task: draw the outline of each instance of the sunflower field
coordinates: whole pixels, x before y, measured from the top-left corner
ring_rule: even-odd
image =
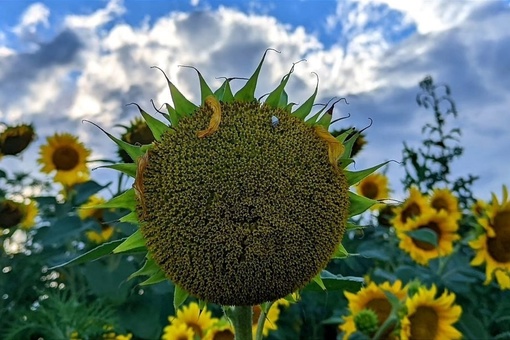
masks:
[[[478,176],[456,177],[450,165],[462,155],[461,130],[454,125],[458,113],[449,87],[436,85],[430,76],[419,83],[417,102],[430,116],[423,128],[421,145],[403,145],[401,154],[386,162],[359,171],[354,165],[357,155],[370,146],[370,129],[360,129],[333,117],[335,103],[317,104],[318,86],[306,101],[297,106],[285,88],[294,70],[294,64],[272,91],[259,98],[254,97],[267,50],[250,78],[235,92],[227,78],[218,89],[211,89],[197,69],[200,103],[190,102],[164,73],[172,101],[165,110],[149,114],[139,106],[140,117],[122,124],[123,133],[104,130],[93,122],[102,138],[118,146],[118,152],[109,159],[93,160],[93,152],[73,133],[61,132],[37,137],[37,127],[27,123],[0,126],[0,338],[8,340],[27,339],[69,340],[88,339],[134,340],[139,339],[191,340],[200,339],[510,339],[510,201],[506,185],[487,202],[474,196],[471,188]],[[2,159],[17,157],[19,162],[36,137],[44,140],[39,150],[38,168],[19,173],[2,166]],[[404,168],[403,192],[395,192],[386,174],[389,166]],[[102,184],[91,176],[91,171],[115,173],[115,181]]]

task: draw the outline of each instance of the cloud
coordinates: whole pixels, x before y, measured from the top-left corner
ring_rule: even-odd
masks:
[[[18,25],[13,28],[13,32],[21,38],[25,40],[31,40],[36,35],[36,31],[39,26],[48,27],[49,25],[49,21],[50,11],[48,7],[41,3],[32,3],[21,15]]]

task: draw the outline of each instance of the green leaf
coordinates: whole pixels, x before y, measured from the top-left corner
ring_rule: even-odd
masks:
[[[136,212],[137,211],[133,211],[124,216],[119,219],[120,222],[135,224],[139,224],[138,216]]]
[[[177,88],[169,79],[163,71],[159,67],[153,66],[152,68],[159,69],[164,75],[167,81],[174,106],[175,106],[175,111],[180,115],[191,115],[197,108],[197,106],[187,99]]]
[[[165,104],[166,108],[169,114],[169,116],[170,122],[173,127],[177,126],[179,121],[181,117],[174,108],[170,105],[166,103]]]
[[[188,297],[189,295],[186,291],[177,285],[175,284],[174,294],[174,298],[173,303],[175,311],[177,311],[182,304],[183,304]]]
[[[340,143],[344,144],[344,142],[349,135],[355,130],[354,128],[350,128],[348,129],[342,133],[335,137]]]
[[[136,104],[133,104],[137,106],[140,112],[147,124],[147,125],[151,131],[155,139],[160,140],[162,134],[169,130],[168,126],[162,122],[156,119],[144,111],[141,107]]]
[[[199,78],[201,94],[201,105],[204,105],[205,101],[205,97],[206,98],[211,95],[214,95],[211,89],[207,83],[206,82],[201,73],[196,68],[192,66],[187,66],[185,65],[181,67],[193,68],[197,73]]]
[[[130,177],[135,178],[136,174],[136,171],[137,167],[135,163],[116,163],[118,164],[106,165],[100,166],[96,168],[106,168],[116,170],[121,172],[129,176]]]
[[[264,53],[262,58],[257,67],[255,71],[244,86],[236,93],[234,97],[236,100],[243,101],[247,102],[255,100],[255,96],[254,96],[259,74],[265,58],[268,51],[273,49],[267,49]]]
[[[322,290],[326,290],[326,288],[323,282],[321,277],[321,273],[320,273],[313,278],[313,282],[315,282]]]
[[[285,107],[286,105],[286,101],[284,105],[280,106],[281,98],[284,92],[284,89],[289,79],[291,74],[294,70],[294,68],[295,64],[293,64],[288,74],[285,75],[282,79],[279,86],[269,94],[269,95],[265,101],[265,104],[275,108],[280,107]]]
[[[51,270],[59,268],[70,265],[74,265],[89,262],[111,254],[114,249],[126,239],[121,239],[113,241],[104,243],[89,251],[69,261],[55,266],[48,269]]]
[[[360,135],[361,134],[358,130],[354,135],[349,138],[344,144],[345,149],[343,155],[342,154],[341,158],[350,158],[351,156],[353,147],[357,139]]]
[[[305,119],[310,113],[312,109],[317,95],[318,89],[318,79],[317,82],[315,89],[313,93],[300,107],[295,110],[292,114],[298,118],[299,118],[304,121]]]
[[[225,103],[229,103],[234,101],[234,96],[231,89],[230,84],[230,80],[232,79],[227,78],[221,86],[221,87],[217,89],[214,93],[215,97],[220,101],[224,102]]]
[[[354,277],[350,276],[344,277],[340,275],[335,275],[323,269],[320,276],[323,285],[327,291],[343,291],[356,292],[360,290],[362,285],[364,281],[362,277]],[[304,291],[323,291],[324,289],[318,284],[314,281],[313,281],[306,286],[305,285]]]
[[[131,274],[128,278],[128,280],[130,280],[136,277],[141,276],[151,276],[158,272],[159,271],[161,271],[160,267],[158,266],[150,256],[147,256],[146,262],[144,264],[139,270]]]
[[[349,217],[352,217],[358,215],[362,213],[374,205],[378,203],[378,201],[367,198],[356,194],[350,191],[349,192],[349,198],[350,202],[349,211]]]
[[[136,207],[136,197],[135,192],[133,188],[132,188],[119,195],[111,199],[107,202],[93,206],[99,208],[125,208],[131,211],[135,211]]]
[[[73,199],[73,205],[79,206],[85,203],[90,197],[103,189],[108,187],[112,183],[110,182],[105,185],[101,185],[94,181],[89,181],[77,184],[76,184],[71,188],[76,193]]]
[[[142,286],[144,286],[158,283],[167,280],[165,275],[163,271],[160,270],[154,274],[146,280],[139,284]]]
[[[138,158],[144,154],[146,149],[140,148],[142,147],[132,145],[115,137],[103,129],[98,125],[90,121],[86,120],[83,120],[90,123],[101,130],[104,133],[122,149],[128,154],[133,161],[134,161]]]
[[[348,257],[349,256],[349,252],[345,249],[343,245],[340,243],[332,257],[332,258],[339,259],[343,259]]]
[[[421,228],[417,230],[409,231],[407,233],[409,236],[415,240],[421,241],[433,245],[434,247],[438,247],[438,236],[436,232],[431,229],[424,227],[426,228]]]
[[[389,161],[387,161],[367,169],[359,171],[349,171],[345,170],[344,172],[347,178],[347,179],[349,186],[353,185],[359,182],[383,166],[387,164],[388,164]]]
[[[136,248],[143,247],[145,246],[146,241],[142,234],[141,233],[140,229],[138,229],[131,235],[121,244],[116,248],[113,251],[113,253],[117,253],[129,251]]]

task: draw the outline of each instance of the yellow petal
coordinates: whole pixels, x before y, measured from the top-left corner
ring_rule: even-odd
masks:
[[[336,168],[338,159],[343,153],[345,149],[344,145],[339,142],[336,138],[331,135],[327,129],[322,126],[318,125],[314,127],[315,131],[319,137],[325,141],[328,145],[328,154],[330,163]]]
[[[197,135],[200,139],[208,136],[212,134],[218,130],[221,119],[221,106],[218,100],[212,95],[205,98],[205,104],[209,106],[213,113],[209,125],[207,129],[198,131]]]

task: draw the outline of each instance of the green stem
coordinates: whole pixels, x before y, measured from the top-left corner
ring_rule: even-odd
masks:
[[[263,330],[266,319],[266,313],[264,309],[261,304],[260,309],[261,307],[261,312],[258,320],[257,329],[256,333],[255,340],[262,340],[263,338]],[[270,308],[270,304],[269,307],[267,308]]]
[[[379,340],[390,328],[391,327],[395,325],[398,319],[397,317],[390,315],[381,326],[376,333],[373,338],[373,340]]]
[[[252,306],[235,306],[229,314],[235,330],[235,340],[252,340]]]

